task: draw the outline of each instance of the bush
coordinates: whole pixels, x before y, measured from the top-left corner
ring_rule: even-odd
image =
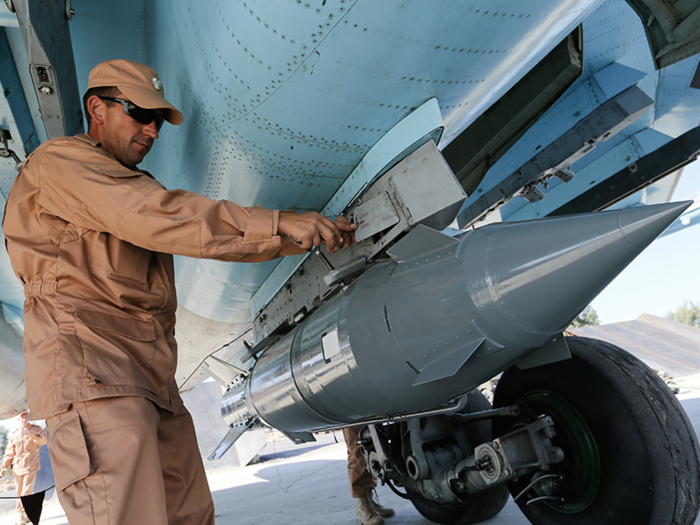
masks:
[[[589,305],[574,319],[569,327],[569,329],[585,327],[586,326],[595,326],[600,325],[600,321],[597,312]]]
[[[0,457],[4,456],[5,449],[7,445],[8,439],[8,430],[5,428],[0,426]]]
[[[669,319],[692,326],[700,328],[700,304],[696,304],[691,301],[687,300],[674,312],[669,312],[666,317]]]

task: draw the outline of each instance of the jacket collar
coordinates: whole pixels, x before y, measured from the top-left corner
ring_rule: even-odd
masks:
[[[115,177],[123,178],[124,177],[132,177],[141,175],[145,175],[153,179],[155,178],[150,173],[138,168],[132,170],[122,165],[101,148],[101,143],[88,134],[84,133],[82,134],[78,134],[74,136],[75,139],[85,143],[99,150],[119,167],[109,171],[109,175]]]
[[[101,143],[96,140],[88,134],[84,133],[80,134],[78,134],[73,137],[78,140],[79,140],[88,144],[94,147],[99,148],[101,147]]]

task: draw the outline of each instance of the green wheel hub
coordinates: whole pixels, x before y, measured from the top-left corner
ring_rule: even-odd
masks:
[[[553,444],[564,450],[565,460],[552,466],[552,472],[565,475],[559,495],[565,500],[562,504],[554,505],[547,503],[552,509],[569,514],[579,513],[591,506],[597,496],[601,481],[601,463],[597,445],[589,426],[575,407],[562,397],[550,391],[531,391],[520,399],[538,413],[545,413],[553,418],[556,435],[552,440]]]

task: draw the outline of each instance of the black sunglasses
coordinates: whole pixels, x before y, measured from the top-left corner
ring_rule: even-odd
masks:
[[[158,116],[154,111],[140,107],[127,100],[112,97],[100,96],[101,99],[117,102],[122,104],[124,113],[140,123],[145,125],[149,124],[155,120],[157,132],[159,132],[164,122],[164,118]]]

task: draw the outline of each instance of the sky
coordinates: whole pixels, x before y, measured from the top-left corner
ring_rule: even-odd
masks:
[[[674,311],[686,300],[700,304],[700,225],[695,225],[656,240],[615,279],[591,304],[598,314],[601,324],[607,324],[633,320],[646,313],[664,318],[669,312]],[[681,201],[700,190],[700,161],[696,161],[687,166],[675,191],[672,200]]]

